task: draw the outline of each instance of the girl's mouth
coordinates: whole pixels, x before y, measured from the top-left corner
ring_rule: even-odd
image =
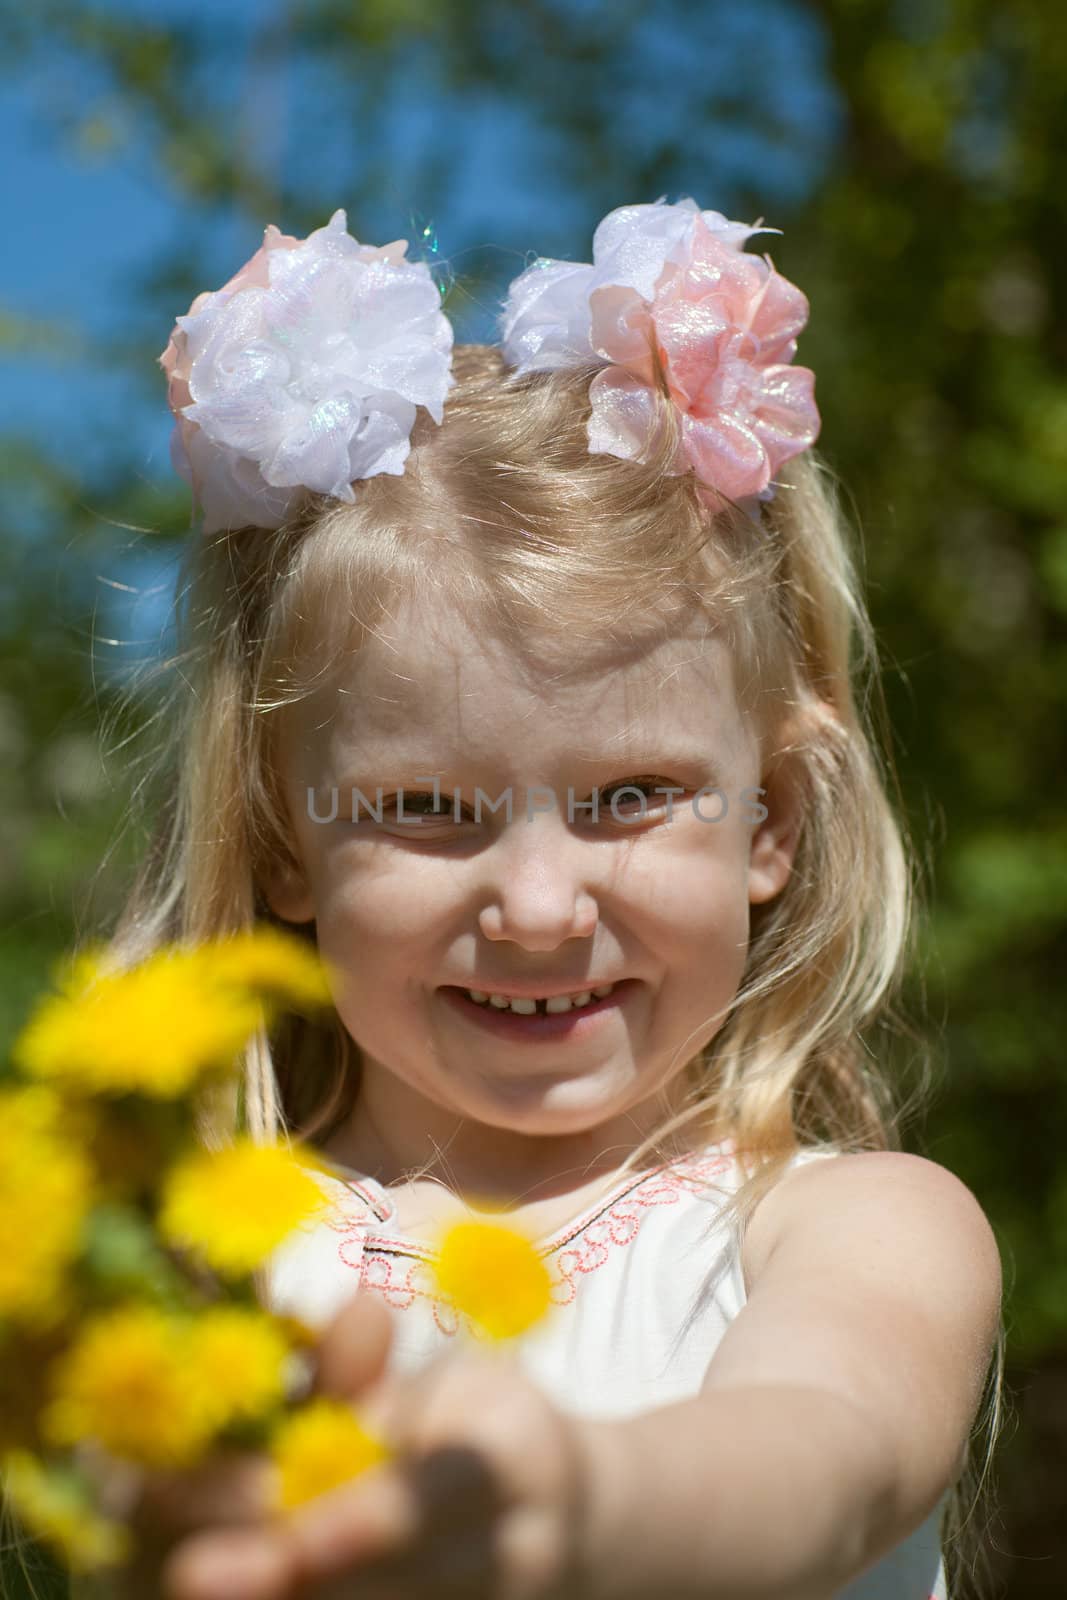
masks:
[[[636,980],[626,979],[610,985],[595,986],[609,991],[598,996],[593,988],[578,995],[579,1001],[586,994],[589,999],[566,1010],[547,1011],[545,1000],[521,1000],[522,1011],[515,1011],[511,1007],[492,1002],[484,991],[473,991],[485,998],[472,998],[472,991],[449,984],[439,991],[461,1016],[500,1038],[511,1040],[546,1040],[583,1034],[603,1024],[601,1019],[624,1003],[636,985]]]

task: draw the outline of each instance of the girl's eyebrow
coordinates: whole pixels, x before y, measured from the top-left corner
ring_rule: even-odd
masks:
[[[712,784],[721,782],[721,759],[704,752],[696,745],[668,748],[643,744],[619,751],[591,754],[576,752],[572,758],[576,768],[613,773],[621,777],[648,775],[670,777],[673,768],[690,774],[698,768]],[[359,768],[349,767],[337,783],[339,788],[361,787],[382,781],[384,773],[406,772],[409,781],[430,782],[435,776],[444,783],[446,774],[454,774],[466,767],[484,764],[480,758],[453,753],[444,759],[427,760],[425,751],[420,754],[400,748],[367,749],[359,759]]]

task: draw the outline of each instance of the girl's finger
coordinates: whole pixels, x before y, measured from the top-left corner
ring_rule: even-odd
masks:
[[[322,1334],[316,1350],[314,1392],[351,1402],[364,1424],[394,1447],[402,1447],[410,1430],[408,1418],[427,1382],[439,1365],[440,1357],[432,1359],[423,1371],[405,1376],[388,1370],[389,1353],[393,1337],[393,1321],[387,1306],[376,1296],[358,1291],[338,1312]]]
[[[317,1594],[319,1584],[384,1560],[390,1560],[410,1544],[418,1519],[411,1490],[392,1467],[372,1468],[358,1480],[335,1489],[269,1527],[204,1531],[185,1540],[164,1569],[166,1600],[280,1600],[294,1594]]]
[[[362,1476],[290,1514],[285,1523],[285,1535],[298,1576],[306,1582],[323,1579],[357,1566],[390,1557],[411,1546],[419,1526],[419,1509],[408,1481],[396,1465],[389,1464],[367,1470]]]
[[[131,1518],[132,1526],[144,1536],[166,1540],[205,1525],[259,1521],[268,1514],[271,1483],[269,1462],[256,1453],[235,1451],[218,1455],[189,1472],[152,1472],[145,1475]]]
[[[319,1600],[352,1600],[355,1593],[373,1600],[395,1594],[409,1600],[428,1594],[443,1600],[488,1600],[496,1592],[498,1575],[494,1531],[500,1501],[482,1456],[463,1447],[448,1447],[370,1474],[293,1515],[287,1528],[293,1543],[298,1594],[309,1592]]]
[[[156,1471],[144,1475],[136,1500],[127,1515],[134,1546],[119,1579],[117,1600],[142,1600],[159,1594],[160,1576],[171,1555],[191,1533],[218,1525],[263,1525],[268,1516],[269,1486],[266,1464],[260,1456],[232,1451],[186,1473]]]
[[[294,1592],[294,1564],[292,1551],[285,1539],[271,1529],[253,1530],[232,1529],[202,1533],[186,1539],[167,1561],[162,1574],[162,1600],[287,1600]]]
[[[393,1332],[392,1318],[386,1305],[376,1295],[358,1290],[338,1312],[322,1334],[317,1350],[315,1388],[318,1392],[344,1398],[355,1399],[384,1376]]]

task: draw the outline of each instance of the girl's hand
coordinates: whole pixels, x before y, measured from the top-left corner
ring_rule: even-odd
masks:
[[[179,1471],[145,1470],[131,1498],[127,1489],[120,1489],[116,1506],[130,1526],[136,1544],[133,1559],[109,1579],[114,1600],[161,1600],[169,1593],[164,1577],[171,1553],[212,1528],[232,1530],[236,1524],[266,1527],[275,1517],[271,1500],[273,1467],[266,1456],[254,1451],[220,1451],[194,1469]],[[388,1311],[379,1300],[361,1304],[359,1316],[350,1317],[320,1344],[317,1387],[353,1397],[372,1386],[383,1376],[391,1330]],[[249,1551],[249,1565],[255,1561],[257,1552]]]
[[[173,1549],[184,1539],[207,1528],[262,1523],[268,1519],[270,1465],[264,1456],[240,1451],[216,1455],[193,1471],[144,1473],[133,1505],[123,1511],[136,1541],[133,1558],[109,1579],[111,1600],[156,1600],[164,1594],[163,1570]]]
[[[582,1424],[557,1410],[500,1349],[447,1352],[411,1378],[383,1378],[392,1322],[382,1302],[359,1294],[341,1310],[320,1344],[317,1389],[356,1402],[367,1422],[381,1430],[398,1455],[281,1519],[257,1521],[257,1484],[244,1477],[241,1526],[196,1531],[173,1544],[162,1573],[165,1600],[423,1600],[580,1600],[588,1471]]]

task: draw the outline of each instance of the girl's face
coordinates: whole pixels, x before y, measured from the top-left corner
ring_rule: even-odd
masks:
[[[750,904],[774,897],[787,881],[797,824],[776,793],[756,794],[762,773],[756,732],[737,706],[728,654],[720,642],[698,626],[583,671],[579,647],[568,673],[528,666],[439,606],[431,616],[411,607],[366,646],[334,689],[291,708],[282,741],[283,777],[302,871],[278,874],[265,887],[274,913],[291,921],[315,920],[319,949],[338,974],[335,1006],[364,1057],[360,1097],[339,1158],[391,1180],[447,1147],[448,1172],[465,1188],[489,1193],[582,1164],[609,1148],[620,1162],[680,1099],[683,1067],[717,1033],[745,966]],[[486,996],[518,997],[521,1012],[496,1007]],[[577,994],[588,1003],[563,1012],[561,996]]]

